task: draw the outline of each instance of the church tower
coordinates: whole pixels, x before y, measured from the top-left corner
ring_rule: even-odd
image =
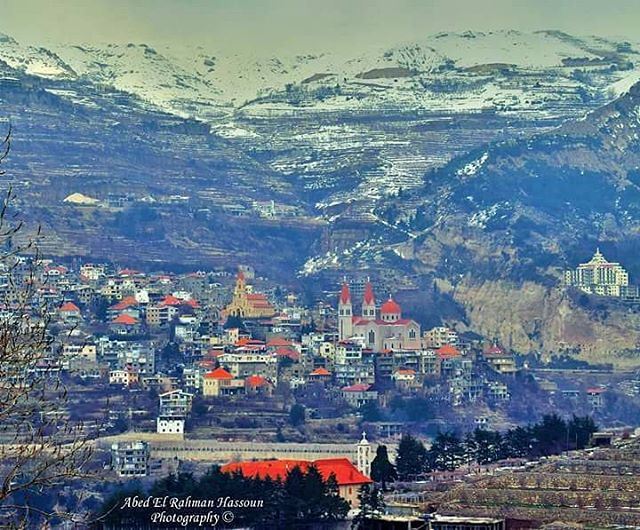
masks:
[[[369,442],[366,437],[366,432],[363,431],[361,439],[357,446],[357,462],[356,466],[359,471],[366,476],[370,478],[371,472],[371,465],[372,457],[371,446]]]
[[[339,340],[345,340],[353,336],[353,322],[352,318],[353,316],[351,296],[348,284],[345,281],[342,286],[340,296],[338,307]]]
[[[372,284],[368,279],[365,287],[363,300],[362,305],[362,318],[368,320],[375,320],[376,316],[375,298]]]
[[[227,310],[230,315],[241,317],[246,316],[247,310],[247,295],[246,280],[243,272],[240,270],[237,275],[236,280],[236,284],[234,289],[233,300]]]

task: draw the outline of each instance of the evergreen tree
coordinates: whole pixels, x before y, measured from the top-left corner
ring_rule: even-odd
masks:
[[[352,522],[352,529],[362,530],[368,527],[368,521],[376,519],[384,514],[385,508],[384,498],[381,490],[374,485],[363,485],[358,494],[359,506],[359,512]]]
[[[590,416],[578,417],[574,415],[567,425],[569,439],[569,443],[576,449],[583,449],[588,446],[591,439],[592,434],[598,430],[598,427]]]
[[[283,511],[285,519],[290,522],[301,520],[303,516],[305,503],[301,493],[305,484],[304,475],[300,468],[296,466],[288,472],[287,476],[284,482],[284,490],[288,499],[288,503],[284,507]]]
[[[567,425],[563,419],[555,414],[543,416],[543,421],[533,426],[533,434],[534,438],[537,443],[537,450],[538,454],[546,456],[559,453],[566,448],[568,434]]]
[[[305,423],[306,417],[306,410],[304,406],[300,404],[296,403],[291,407],[289,415],[289,422],[292,426],[296,427],[301,425]]]
[[[368,422],[374,422],[381,421],[383,418],[382,412],[375,401],[369,401],[360,407],[359,411],[362,417],[363,421]]]
[[[500,433],[496,431],[490,431],[482,429],[476,429],[473,434],[476,448],[476,461],[480,464],[486,464],[497,461],[501,457],[502,451],[502,437]]]
[[[303,476],[302,487],[299,493],[301,497],[305,500],[306,508],[303,518],[309,520],[320,520],[324,510],[323,503],[323,499],[325,495],[325,484],[320,473],[315,465],[311,465]]]
[[[529,428],[517,427],[508,431],[503,438],[503,442],[502,453],[503,457],[521,458],[529,456],[532,451],[532,434]]]
[[[328,478],[325,484],[324,496],[322,504],[324,508],[323,513],[323,518],[329,520],[340,520],[346,517],[350,509],[349,503],[339,495],[339,486],[335,474],[332,473]]]
[[[427,452],[423,444],[409,434],[404,434],[401,439],[398,448],[396,463],[397,474],[400,479],[405,480],[418,475],[423,472],[425,468]]]
[[[395,466],[389,460],[387,448],[384,444],[377,447],[376,455],[371,464],[371,478],[375,481],[381,483],[383,492],[386,490],[386,484],[390,482],[394,482],[398,476]]]
[[[464,463],[465,457],[465,450],[459,438],[452,433],[439,433],[436,438],[429,451],[430,455],[429,459],[435,469],[440,470],[452,471]]]

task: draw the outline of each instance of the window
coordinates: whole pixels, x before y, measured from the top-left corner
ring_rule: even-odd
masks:
[[[375,342],[375,332],[372,330],[370,330],[368,336],[368,343],[370,344],[374,344]]]

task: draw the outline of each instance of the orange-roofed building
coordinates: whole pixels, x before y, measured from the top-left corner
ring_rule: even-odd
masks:
[[[407,389],[416,389],[422,386],[420,378],[418,378],[415,370],[410,368],[398,368],[392,375],[392,379],[394,380],[396,385],[400,388]]]
[[[130,315],[126,314],[121,314],[111,321],[110,326],[116,334],[125,335],[134,335],[140,332],[140,321],[136,318]]]
[[[592,387],[586,389],[587,400],[592,408],[596,410],[600,410],[604,404],[604,396],[606,389],[602,387]]]
[[[129,326],[135,326],[140,322],[136,318],[126,314],[121,314],[111,321],[114,324]]]
[[[172,306],[176,307],[182,305],[183,301],[180,299],[172,295],[166,295],[162,301],[160,303],[161,306]]]
[[[223,368],[220,367],[204,375],[204,379],[221,380],[226,380],[233,379],[233,375]]]
[[[449,359],[457,357],[461,355],[460,351],[454,346],[449,344],[445,344],[445,345],[437,349],[436,352],[437,356],[441,359]]]
[[[109,308],[116,311],[122,311],[132,306],[138,305],[137,299],[133,296],[126,296],[120,301]]]
[[[311,381],[325,381],[331,379],[331,372],[323,367],[319,367],[310,372],[308,378]]]
[[[222,466],[221,471],[227,473],[240,473],[246,477],[280,479],[285,480],[288,474],[296,467],[306,472],[312,465],[316,467],[325,482],[333,474],[338,485],[340,496],[350,503],[353,508],[358,507],[358,494],[362,486],[373,483],[373,481],[359,470],[348,458],[331,458],[312,461],[302,460],[274,460],[243,462],[234,462]]]
[[[494,344],[483,352],[484,359],[491,367],[501,374],[512,375],[517,372],[517,367],[515,359],[513,355],[507,352],[499,346]]]
[[[59,316],[63,321],[68,322],[76,321],[81,319],[81,311],[79,307],[74,303],[69,301],[62,304],[58,311]]]
[[[248,377],[244,380],[245,388],[245,392],[248,394],[254,394],[271,395],[273,390],[273,386],[271,382],[263,376],[259,375],[252,375]]]
[[[248,291],[244,274],[240,271],[237,275],[233,298],[231,302],[225,309],[226,316],[234,316],[242,318],[271,318],[277,313],[264,294],[256,293],[252,293]]]
[[[140,310],[139,308],[140,304],[134,296],[127,296],[117,303],[108,308],[107,314],[109,318],[113,319],[120,314],[127,314],[135,318],[140,318]]]
[[[378,392],[372,389],[372,385],[361,383],[363,384],[356,384],[341,388],[342,397],[349,405],[355,408],[359,408],[370,402],[376,402],[378,398]]]
[[[297,363],[300,359],[300,353],[296,350],[292,348],[288,347],[281,347],[277,348],[275,352],[277,357],[281,358],[286,357]]]
[[[275,337],[267,341],[266,346],[270,348],[285,347],[287,347],[292,346],[292,342],[282,337]]]
[[[221,367],[207,373],[203,377],[203,396],[216,397],[238,393],[240,389],[244,389],[244,382],[239,379],[235,379],[233,375],[223,368]]]
[[[118,273],[119,276],[124,277],[128,277],[142,275],[144,274],[134,269],[124,268],[126,269],[121,269]]]

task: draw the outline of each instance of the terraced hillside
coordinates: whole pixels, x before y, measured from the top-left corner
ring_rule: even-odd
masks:
[[[500,472],[496,475],[480,478],[450,490],[438,500],[440,513],[497,516],[534,521],[540,523],[564,521],[599,527],[619,525],[640,526],[640,440],[634,439],[611,448],[605,448],[558,457],[525,471]]]

